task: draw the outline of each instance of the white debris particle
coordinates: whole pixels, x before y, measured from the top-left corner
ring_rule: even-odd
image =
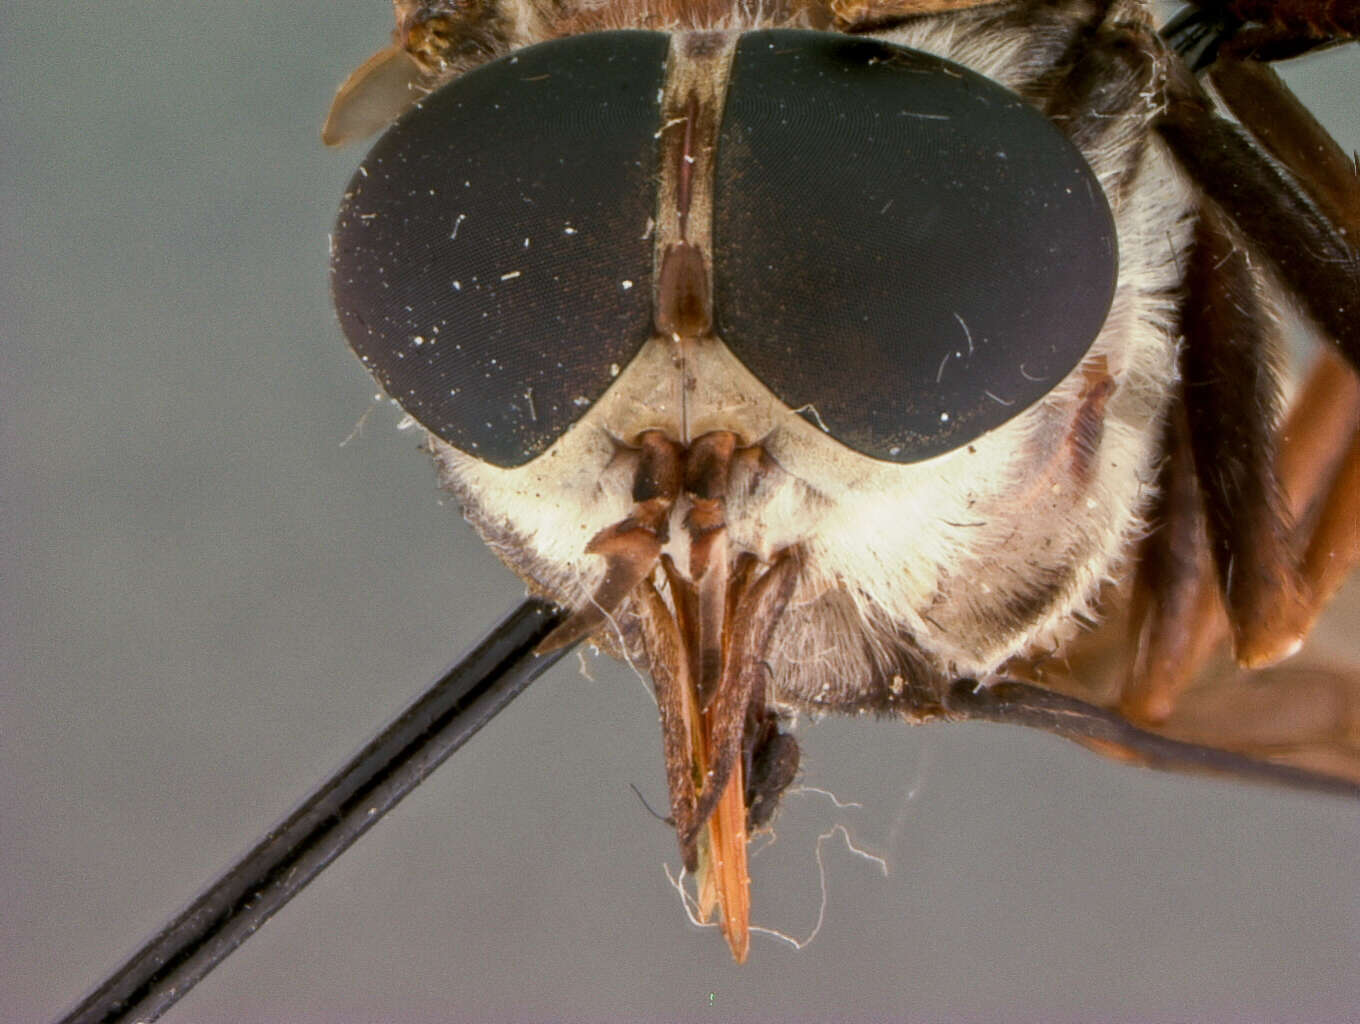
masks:
[[[804,417],[811,416],[817,425],[824,433],[831,433],[816,407],[811,402],[791,411]]]
[[[948,412],[944,412],[940,414],[940,422],[948,422],[950,418]]]
[[[456,291],[460,291],[462,286],[460,281],[456,279],[452,281],[452,288]]]
[[[621,371],[620,367],[618,363],[610,363],[610,374],[611,378],[617,377]]]
[[[563,228],[563,233],[567,235],[574,235],[578,233],[578,229],[568,224]]]
[[[529,237],[525,237],[523,243],[523,247],[526,249],[530,248],[531,241]]]
[[[964,331],[968,347],[968,351],[970,358],[974,353],[974,346],[971,334],[967,325],[959,313],[954,312],[953,315]]]
[[[500,281],[507,281],[520,277],[522,272],[517,270],[500,275]]]
[[[424,336],[419,335],[415,335],[412,339],[413,344],[418,347],[422,346],[425,342]]]
[[[577,395],[572,401],[575,406],[583,408],[590,405],[590,401],[586,396]]]
[[[620,286],[624,291],[630,290],[634,285],[634,281],[627,279],[621,281]]]
[[[453,227],[453,229],[449,237],[452,240],[456,239],[459,228],[466,218],[466,213],[459,213],[456,218]]]

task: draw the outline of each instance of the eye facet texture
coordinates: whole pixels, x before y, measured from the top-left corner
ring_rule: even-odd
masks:
[[[717,332],[744,364],[792,408],[809,407],[837,440],[876,458],[909,463],[951,450],[1010,419],[1047,393],[1078,363],[1104,322],[1112,298],[1117,269],[1115,229],[1103,192],[1080,154],[1040,112],[992,81],[937,57],[867,39],[808,32],[769,31],[748,34],[738,47],[718,150],[715,224],[714,297]]]
[[[343,328],[352,346],[391,395],[424,426],[449,443],[500,466],[519,465],[545,449],[600,396],[650,334],[652,243],[646,232],[655,208],[656,132],[667,41],[660,33],[618,33],[579,36],[526,49],[470,72],[422,101],[384,135],[362,163],[342,203],[333,242],[332,287]]]
[[[939,58],[866,38],[772,29],[745,35],[737,48],[718,136],[711,265],[716,336],[789,407],[802,410],[840,442],[873,458],[910,463],[952,450],[1003,423],[1041,398],[1080,361],[1108,313],[1117,273],[1115,229],[1104,195],[1080,153],[1042,115],[996,83]],[[345,334],[368,367],[409,413],[446,442],[502,467],[523,464],[544,451],[599,398],[653,331],[652,290],[661,94],[665,85],[668,36],[649,32],[612,32],[572,37],[525,49],[470,72],[433,94],[394,125],[365,159],[342,204],[331,257],[333,289]]]

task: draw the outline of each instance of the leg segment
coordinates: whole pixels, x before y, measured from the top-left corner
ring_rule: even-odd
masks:
[[[1278,386],[1270,363],[1268,313],[1260,301],[1247,256],[1212,212],[1206,212],[1199,224],[1187,274],[1187,293],[1182,311],[1184,392],[1191,448],[1203,498],[1211,547],[1230,620],[1238,662],[1257,667],[1280,660],[1301,645],[1307,617],[1290,542],[1290,526],[1274,468],[1272,425],[1276,420]]]
[[[1360,366],[1360,258],[1344,226],[1338,225],[1293,176],[1281,170],[1259,151],[1242,131],[1212,112],[1206,99],[1185,93],[1173,100],[1166,116],[1158,123],[1158,132],[1181,164],[1215,205],[1239,228],[1328,336],[1355,366]]]
[[[1208,657],[1223,637],[1226,624],[1218,594],[1185,410],[1177,406],[1167,427],[1168,453],[1161,475],[1159,500],[1154,529],[1141,545],[1131,610],[1130,633],[1136,645],[1121,693],[1118,710],[1134,723],[1161,723],[1171,714],[1177,697],[1200,673]]]

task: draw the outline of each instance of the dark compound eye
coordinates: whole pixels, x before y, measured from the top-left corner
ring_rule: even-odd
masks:
[[[650,334],[652,245],[647,226],[655,211],[656,132],[668,37],[654,33],[601,33],[533,47],[474,70],[433,94],[390,128],[364,160],[342,203],[333,242],[332,287],[343,328],[352,346],[390,394],[423,425],[451,444],[500,466],[521,464],[542,451],[597,400]]]
[[[876,458],[909,463],[948,451],[1007,421],[1043,396],[1081,359],[1108,314],[1117,268],[1114,226],[1103,193],[1080,154],[1044,117],[999,85],[938,58],[871,40],[811,32],[778,30],[747,34],[737,49],[718,140],[711,263],[715,325],[720,338],[784,403],[807,410],[839,441]],[[620,32],[573,37],[520,51],[460,77],[400,120],[368,155],[342,205],[333,251],[333,289],[350,343],[394,398],[436,435],[499,466],[521,465],[548,447],[597,400],[652,332],[653,240],[648,229],[657,204],[659,121],[669,38],[658,33]]]
[[[1080,153],[1037,110],[986,78],[936,57],[864,39],[807,32],[771,31],[746,35],[737,51],[718,150],[714,234],[714,306],[718,333],[745,365],[792,408],[809,407],[837,440],[877,458],[909,463],[954,449],[1008,420],[1043,396],[1076,365],[1102,326],[1112,299],[1117,269],[1115,228],[1103,193]]]

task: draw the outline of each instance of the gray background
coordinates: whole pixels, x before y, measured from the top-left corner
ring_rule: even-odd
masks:
[[[360,150],[323,151],[316,133],[335,85],[387,36],[390,13],[383,0],[188,3],[4,4],[3,8],[2,355],[3,646],[0,673],[0,1020],[48,1019],[97,981],[518,599],[522,591],[435,492],[430,468],[345,348],[327,303],[325,233]],[[814,837],[838,820],[891,865],[886,879],[837,840],[825,846],[827,909],[820,936],[803,953],[757,935],[746,967],[734,967],[718,934],[689,926],[661,869],[676,860],[673,838],[626,788],[634,782],[657,807],[666,801],[654,707],[628,669],[592,658],[585,678],[573,659],[538,684],[172,1012],[175,1021],[428,1021],[466,1019],[1182,1019],[1343,1019],[1360,1004],[1360,814],[1344,802],[1128,770],[1041,735],[984,726],[926,730],[833,721],[803,731],[807,782],[866,805],[838,811],[818,794],[791,797],[775,845],[755,861],[757,921],[805,936],[819,913]],[[1300,63],[1290,76],[1349,148],[1359,143],[1355,51]]]

